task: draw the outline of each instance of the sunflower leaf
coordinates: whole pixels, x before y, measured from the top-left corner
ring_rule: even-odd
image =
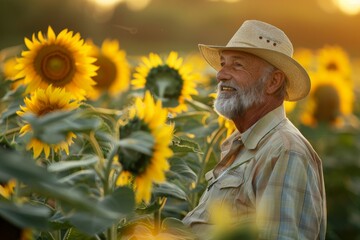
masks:
[[[47,220],[51,213],[50,209],[44,206],[35,206],[27,204],[15,204],[7,202],[2,201],[0,205],[0,216],[5,219],[17,226],[21,228],[27,228],[29,227],[37,229],[41,229],[43,230],[48,229],[48,220]]]
[[[165,196],[166,197],[173,197],[182,200],[187,200],[187,196],[185,192],[176,185],[172,183],[168,182],[165,182],[161,184],[154,185],[153,194],[157,197]]]
[[[119,215],[110,210],[105,208],[96,201],[91,199],[78,190],[69,188],[68,184],[63,184],[58,181],[55,175],[51,174],[44,168],[36,165],[33,160],[22,155],[18,152],[12,151],[7,151],[0,148],[0,180],[7,181],[10,179],[14,178],[25,184],[33,191],[42,195],[56,199],[62,203],[70,206],[74,209],[83,212],[96,214],[100,217],[102,216],[108,218],[115,218]]]
[[[23,116],[24,120],[30,124],[33,131],[33,136],[49,144],[58,144],[58,143],[66,140],[69,132],[84,132],[93,130],[98,128],[101,124],[101,120],[98,118],[93,118],[85,119],[76,114],[76,111],[59,111],[55,112],[49,113],[41,117],[37,117],[32,114],[27,114]]]
[[[176,136],[174,136],[173,143],[174,144],[170,147],[172,148],[174,152],[190,152],[203,153],[198,143],[194,141]]]
[[[138,131],[131,133],[129,136],[124,139],[120,140],[118,143],[120,147],[120,148],[124,148],[132,150],[151,156],[152,152],[152,149],[154,145],[154,139],[152,135],[151,134],[144,131]]]
[[[56,162],[52,163],[48,166],[48,171],[53,172],[59,172],[75,168],[84,167],[95,164],[97,161],[98,163],[99,157],[97,156],[92,156],[87,159],[83,160],[69,161]]]
[[[169,174],[180,179],[184,182],[196,182],[198,177],[196,173],[190,168],[186,161],[181,158],[172,158],[168,161],[170,162],[171,170],[167,172]]]
[[[124,218],[128,214],[134,210],[135,206],[135,199],[133,191],[128,188],[124,187],[120,187],[115,190],[112,194],[106,196],[99,204],[106,209],[110,209],[118,214],[116,219],[99,216],[97,214],[85,212],[78,212],[67,217],[64,218],[74,225],[74,226],[82,232],[87,234],[92,235],[103,232],[113,224],[115,220]]]

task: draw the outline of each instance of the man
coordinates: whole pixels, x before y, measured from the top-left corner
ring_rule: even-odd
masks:
[[[199,45],[200,52],[209,64],[217,70],[218,92],[214,107],[219,114],[233,121],[237,129],[221,146],[221,161],[205,175],[208,185],[201,198],[199,203],[183,220],[184,224],[190,226],[200,239],[212,239],[216,222],[225,221],[234,227],[249,226],[256,227],[256,239],[325,239],[326,225],[326,200],[321,160],[308,142],[290,121],[286,118],[283,104],[284,100],[296,101],[305,97],[310,89],[310,79],[303,67],[292,58],[293,50],[292,44],[283,31],[269,24],[255,20],[247,20],[239,29],[225,47],[204,45]],[[230,217],[218,220],[214,219],[214,212],[221,211],[228,208]]]

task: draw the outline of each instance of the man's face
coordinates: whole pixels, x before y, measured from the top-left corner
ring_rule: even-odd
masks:
[[[223,51],[221,55],[221,62],[222,68],[217,75],[218,84],[217,95],[214,106],[216,111],[221,115],[229,119],[234,119],[238,116],[242,116],[250,107],[264,103],[264,86],[270,72],[273,68],[267,63],[261,59],[253,55],[247,53],[236,51]]]

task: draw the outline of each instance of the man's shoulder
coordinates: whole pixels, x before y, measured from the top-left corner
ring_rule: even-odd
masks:
[[[294,125],[293,125],[289,120],[285,119],[271,131],[260,141],[259,145],[259,149],[263,149],[269,151],[290,152],[294,152],[300,154],[311,155],[316,154],[313,148],[310,143]]]

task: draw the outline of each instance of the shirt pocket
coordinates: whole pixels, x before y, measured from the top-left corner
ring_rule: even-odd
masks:
[[[244,172],[231,172],[233,173],[228,173],[224,175],[222,180],[218,181],[220,182],[219,187],[220,189],[237,188],[244,183]]]

